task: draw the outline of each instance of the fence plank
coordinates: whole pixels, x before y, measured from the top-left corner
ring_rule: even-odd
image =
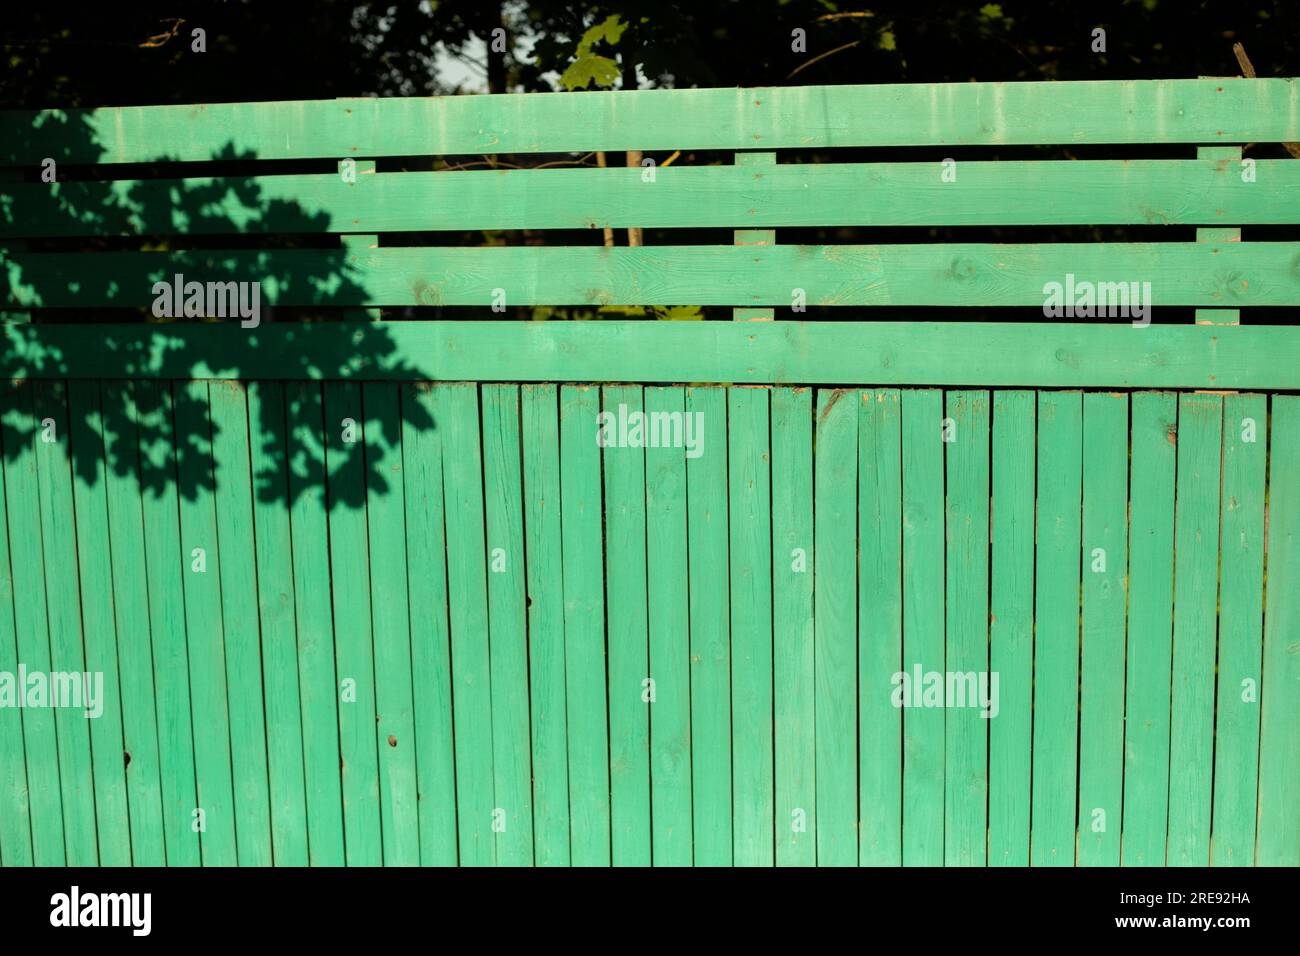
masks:
[[[567,866],[571,860],[565,644],[565,601],[562,575],[560,445],[557,386],[536,384],[522,389],[522,419],[527,581],[532,754],[535,857],[537,864]]]
[[[34,384],[14,383],[6,385],[4,433],[5,445],[4,465],[10,541],[27,542],[28,550],[21,560],[12,560],[17,659],[31,673],[50,673],[52,660],[47,600],[37,446],[43,429],[33,410]],[[35,866],[66,865],[68,854],[65,838],[55,711],[48,708],[25,708],[22,715],[33,856]]]
[[[197,381],[173,385],[177,475],[179,499],[182,575],[189,671],[191,716],[194,724],[194,755],[202,858],[204,866],[235,866],[238,860],[236,809],[232,780],[231,729],[219,565],[220,548],[215,510],[209,388],[207,382]]]
[[[1230,143],[1300,141],[1300,112],[1295,79],[1199,79],[984,83],[935,83],[591,92],[581,97],[535,93],[469,97],[387,97],[181,106],[162,106],[7,112],[0,115],[0,165],[38,164],[46,155],[67,163],[111,163],[206,160],[228,151],[270,159],[318,157],[588,151],[817,148],[859,146],[1134,143]]]
[[[599,449],[595,440],[600,391],[590,386],[563,386],[560,391],[560,440],[562,541],[565,612],[566,685],[572,861],[575,866],[610,865],[609,750],[607,724],[605,629],[602,563],[602,521]]]
[[[534,169],[439,172],[384,172],[344,182],[338,174],[324,174],[12,184],[4,188],[11,201],[8,218],[0,224],[0,238],[94,235],[205,235],[275,232],[286,205],[296,213],[293,231],[311,234],[533,229],[652,228],[737,228],[742,244],[772,243],[774,227],[1127,224],[1196,225],[1288,224],[1296,221],[1300,171],[1288,160],[1256,160],[1256,181],[1242,190],[1239,163],[1226,165],[1215,159],[963,161],[955,183],[942,183],[934,162],[772,164],[758,171],[749,166],[770,153],[738,153],[735,166],[676,166],[656,168],[653,184],[642,181],[643,169]],[[203,215],[190,208],[201,196]]]
[[[944,865],[985,866],[987,861],[987,757],[989,721],[994,715],[1000,687],[992,684],[989,661],[989,591],[990,409],[987,391],[948,391],[946,395],[946,418],[951,420],[952,432],[944,421],[946,484],[945,528],[946,605],[945,624],[945,682],[961,680],[962,697],[947,702],[945,712]]]
[[[1083,283],[1114,284],[1093,289],[1107,316],[1126,315],[1119,308],[1150,308],[1157,289],[1160,306],[1295,306],[1300,303],[1300,278],[1292,271],[1300,242],[952,243],[733,246],[677,245],[605,248],[592,246],[384,247],[345,253],[338,250],[256,250],[152,252],[99,252],[92,256],[57,252],[13,253],[7,257],[11,278],[1,305],[22,308],[152,307],[158,275],[181,274],[203,282],[259,281],[261,306],[492,306],[503,288],[507,302],[540,305],[647,305],[790,306],[792,288],[804,288],[808,306],[1045,306],[1045,279],[1059,284],[1062,303],[1081,302]],[[225,300],[206,308],[228,310]]]
[[[1082,599],[1078,803],[1078,864],[1116,866],[1120,864],[1123,781],[1126,580],[1128,575],[1128,493],[1127,480],[1129,413],[1127,396],[1096,392],[1083,396]]]
[[[115,622],[103,431],[100,388],[95,382],[70,382],[67,388],[69,458],[82,466],[73,468],[73,505],[76,516],[76,544],[80,602],[84,628],[85,670],[93,683],[102,675],[102,688],[96,685],[96,703],[86,710],[97,715],[89,719],[94,789],[95,825],[99,864],[107,866],[131,866],[131,834],[124,754],[122,700],[119,678],[119,657]]]
[[[487,580],[492,701],[493,760],[495,807],[501,810],[500,830],[494,833],[497,864],[515,866],[532,865],[534,844],[531,775],[526,609],[519,398],[518,386],[485,384],[482,388],[482,417],[485,511],[488,558]]]
[[[598,323],[493,321],[385,322],[378,340],[373,324],[273,323],[251,334],[233,325],[217,323],[117,326],[64,324],[8,325],[5,330],[13,374],[35,379],[96,377],[277,379],[290,367],[310,380],[466,381],[703,382],[765,384],[930,384],[976,381],[988,386],[1229,388],[1286,390],[1300,388],[1300,329],[1257,325],[1204,327],[1158,323],[1143,329],[1127,325],[982,322],[780,322],[766,323],[603,321]],[[373,343],[373,350],[358,352],[356,342]]]
[[[492,832],[494,801],[491,698],[483,502],[478,393],[475,385],[444,386],[435,392],[444,423],[442,452],[447,548],[448,591],[450,598],[451,648],[455,734],[456,792],[460,860],[463,865],[486,866],[496,863],[496,847]]]
[[[1214,736],[1211,859],[1212,865],[1252,865],[1255,855],[1260,728],[1259,692],[1263,645],[1262,616],[1263,612],[1267,402],[1264,395],[1226,395],[1223,400],[1221,520],[1216,714]]]
[[[1038,398],[1037,540],[1035,574],[1035,598],[1033,762],[1031,818],[1031,861],[1034,866],[1075,864],[1076,826],[1076,777],[1080,619],[1080,593],[1082,408],[1081,393],[1041,392]]]
[[[266,678],[262,668],[252,484],[247,392],[239,383],[215,382],[210,384],[212,444],[222,619],[223,623],[237,848],[240,865],[268,866],[273,860],[270,791],[267,761],[268,743],[264,711]]]
[[[383,858],[378,760],[375,719],[376,707],[364,462],[365,437],[361,387],[351,383],[326,383],[323,396],[331,591],[339,700],[338,709],[345,849],[348,866],[381,865]]]
[[[944,714],[942,708],[922,707],[921,687],[916,686],[916,674],[944,670],[944,607],[942,393],[931,390],[905,390],[902,399],[902,471],[903,505],[902,561],[903,590],[903,671],[909,676],[911,696],[903,713],[903,864],[941,866],[944,855]]]
[[[105,468],[108,528],[111,551],[112,592],[122,719],[125,774],[129,812],[132,863],[137,866],[164,866],[166,858],[158,721],[155,687],[154,657],[151,638],[149,581],[147,572],[138,448],[139,440],[136,409],[130,384],[118,381],[101,383],[103,432],[115,436],[114,453],[118,448],[126,450],[125,468]]]
[[[605,546],[604,565],[608,608],[609,702],[612,852],[614,865],[650,866],[652,859],[652,839],[650,767],[650,715],[654,705],[644,682],[649,678],[647,602],[645,453],[640,446],[607,447],[603,451]],[[629,416],[644,414],[642,389],[634,385],[602,388],[602,408],[612,424],[624,410]]]
[[[684,448],[660,445],[646,450],[647,584],[651,676],[655,679],[656,700],[651,709],[651,788],[653,815],[653,857],[656,865],[673,866],[691,865],[693,860],[691,778],[691,665],[689,601],[686,458]],[[646,415],[685,415],[684,389],[647,387],[644,393]]]
[[[309,862],[309,826],[304,763],[304,744],[293,574],[293,559],[287,466],[285,389],[280,382],[250,383],[246,395],[250,467],[255,493],[251,496],[258,617],[261,634],[261,660],[265,690],[265,728],[272,853],[275,865],[306,866]],[[337,725],[333,714],[324,729],[309,725],[308,737],[329,736],[328,728]]]
[[[733,388],[727,390],[727,431],[729,563],[732,658],[732,725],[734,865],[741,866],[772,866],[775,862],[773,736],[774,697],[770,437],[769,389]],[[715,432],[703,454],[720,455],[722,443]]]
[[[309,857],[312,865],[342,866],[346,859],[343,812],[340,701],[340,675],[336,667],[329,553],[326,445],[323,386],[310,383],[286,384],[286,459],[288,470],[294,597],[303,728],[307,729],[303,752],[309,834]],[[277,426],[271,420],[267,429],[273,434]]]
[[[998,391],[993,394],[992,477],[990,592],[990,670],[999,674],[999,716],[989,727],[989,863],[993,865],[1028,866],[1029,860],[1032,742],[1036,424],[1036,394],[1024,391]]]
[[[1122,863],[1126,866],[1160,866],[1165,864],[1169,773],[1170,681],[1171,676],[1177,404],[1173,394],[1144,392],[1132,396],[1131,424],[1128,625],[1126,680]]]
[[[411,582],[419,582],[409,589],[416,760],[419,794],[420,860],[422,865],[451,866],[457,862],[457,820],[450,649],[449,608],[442,454],[442,411],[430,384],[410,384],[402,386],[402,471],[406,511],[407,573]]]
[[[1213,770],[1214,688],[1219,540],[1223,401],[1220,395],[1181,395],[1179,400],[1178,451],[1176,494],[1174,620],[1171,699],[1168,865],[1208,866]]]
[[[1289,624],[1300,617],[1296,604],[1300,586],[1300,485],[1293,480],[1300,469],[1300,398],[1293,396],[1273,396],[1268,511],[1267,592],[1261,713],[1259,784],[1259,822],[1256,846],[1256,864],[1293,867],[1300,858],[1300,823],[1295,812],[1295,796],[1300,788],[1300,755],[1296,748],[1295,729],[1300,720],[1300,697],[1295,686],[1300,677],[1300,656],[1294,652],[1294,632]]]
[[[902,710],[892,701],[892,682],[903,666],[902,564],[901,409],[899,391],[866,389],[860,394],[858,451],[858,525],[859,549],[858,615],[859,848],[859,862],[863,865],[896,866],[902,863],[903,806],[902,801]]]
[[[694,861],[696,866],[730,866],[733,861],[731,676],[729,593],[711,579],[719,569],[728,567],[727,463],[726,446],[727,421],[726,392],[721,388],[693,387],[686,390],[682,437],[686,458],[688,533],[692,787]],[[692,449],[692,432],[701,445]]]
[[[41,531],[46,577],[51,669],[59,673],[80,673],[85,671],[83,623],[77,583],[77,545],[68,437],[67,399],[65,383],[40,382],[33,385],[33,410],[41,440],[36,443],[38,484],[41,506]],[[60,787],[62,792],[63,822],[68,864],[74,866],[94,866],[98,859],[90,730],[83,711],[61,706],[55,711]]]
[[[7,867],[33,865],[33,852],[30,798],[24,736],[23,710],[16,707],[0,708],[0,855],[0,865]],[[9,509],[18,502],[8,493],[6,476],[10,469],[0,466],[0,501],[5,502],[6,520],[0,522],[0,671],[16,675],[21,659],[15,624],[16,601],[15,578],[9,542]],[[3,400],[3,460],[5,464],[17,456],[20,447],[9,447],[22,441],[19,432],[12,430],[20,419],[19,394],[10,383],[0,387]]]
[[[140,381],[131,384],[137,427],[149,611],[152,644],[167,866],[199,866],[201,861],[201,838],[196,826],[197,790],[184,598],[184,575],[190,573],[188,552],[183,552],[179,517],[172,389],[168,384]]]
[[[369,552],[370,584],[377,597],[370,604],[374,651],[375,739],[378,756],[379,796],[383,859],[385,865],[414,866],[420,864],[420,833],[411,638],[407,581],[407,552],[401,435],[400,398],[396,384],[370,383],[363,386],[366,444],[366,499],[365,514]]]

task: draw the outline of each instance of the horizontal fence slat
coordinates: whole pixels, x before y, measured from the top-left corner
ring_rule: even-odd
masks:
[[[1242,163],[1223,160],[1006,161],[960,161],[950,183],[940,162],[791,164],[764,167],[692,166],[659,168],[648,182],[643,169],[545,169],[380,173],[347,181],[335,174],[12,184],[0,190],[10,198],[7,215],[0,219],[0,236],[33,238],[90,235],[302,234],[455,230],[864,226],[873,225],[930,226],[1105,224],[1288,224],[1300,220],[1300,165],[1290,160],[1257,160],[1251,181],[1242,181]]]
[[[1147,326],[1027,323],[851,322],[747,324],[610,321],[595,323],[485,321],[273,324],[250,332],[229,324],[41,325],[14,323],[5,326],[11,378],[46,379],[95,377],[443,381],[726,382],[786,384],[918,384],[977,383],[986,386],[1056,386],[1245,389],[1294,389],[1300,386],[1300,330],[1294,327],[1162,325]]]
[[[1294,79],[1208,80],[1176,79],[1063,82],[896,84],[737,89],[663,90],[473,96],[378,98],[7,112],[0,116],[0,165],[38,164],[46,157],[74,163],[118,163],[234,157],[283,158],[617,150],[821,148],[843,146],[1054,143],[1223,143],[1300,140],[1300,96]]]
[[[18,253],[9,255],[10,291],[0,305],[58,308],[120,306],[181,307],[175,283],[258,282],[257,306],[659,305],[784,306],[1045,306],[1048,283],[1059,283],[1056,300],[1082,307],[1085,281],[1097,299],[1121,306],[1255,306],[1300,305],[1300,242],[1183,243],[1121,243],[817,245],[749,246],[382,248],[352,254],[345,250],[271,250],[158,253]],[[214,288],[202,313],[236,315],[235,288]],[[252,309],[253,288],[244,287],[242,307]]]

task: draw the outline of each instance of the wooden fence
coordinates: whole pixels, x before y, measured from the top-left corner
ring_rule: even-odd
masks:
[[[1300,90],[1293,79],[672,90],[0,113],[0,266],[6,273],[0,544],[0,864],[9,865],[891,865],[1300,864],[1300,327],[1300,163],[1241,155],[1243,145],[1300,140]],[[697,153],[660,167],[398,171],[439,157],[594,152]],[[317,310],[315,322],[213,314],[210,300],[172,321],[138,316],[185,281],[256,283],[263,308]],[[517,322],[503,306],[731,306],[736,321]],[[1047,316],[1047,283],[1148,283],[1145,318]],[[1142,241],[892,241],[898,230],[1073,227],[1140,227]],[[891,229],[889,243],[778,243],[775,229]],[[678,229],[694,242],[605,247],[604,228]],[[511,231],[505,245],[461,247],[439,237],[465,230]],[[52,708],[58,676],[75,673],[94,698]],[[838,149],[895,148],[886,160],[826,162]],[[1085,159],[1041,158],[1037,145],[1081,151]],[[716,150],[739,151],[733,165],[706,165]]]

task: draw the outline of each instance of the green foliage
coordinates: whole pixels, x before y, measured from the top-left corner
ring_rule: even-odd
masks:
[[[614,59],[595,53],[592,48],[601,41],[611,47],[617,44],[627,27],[616,13],[586,30],[578,44],[574,60],[560,77],[560,84],[568,91],[584,89],[593,84],[599,88],[612,88],[620,77],[620,67]]]

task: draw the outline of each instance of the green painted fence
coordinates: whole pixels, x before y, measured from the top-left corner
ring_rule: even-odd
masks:
[[[0,865],[1297,865],[1300,861],[1300,324],[1299,164],[1241,157],[1243,144],[1300,140],[1300,99],[1294,79],[667,91],[218,105],[0,114],[0,264],[7,275],[0,424]],[[780,228],[1056,226],[1141,226],[1143,241],[887,241],[838,245],[780,243]],[[398,172],[415,157],[599,151],[738,150],[735,165]],[[321,309],[319,321],[140,320],[175,272],[200,281],[259,282],[263,306]],[[1152,283],[1152,323],[998,312],[1045,305],[1045,284],[1066,278]],[[736,322],[515,322],[485,307],[697,304],[734,307]],[[838,148],[1022,148],[1015,158],[831,162]],[[603,228],[734,230],[734,240],[603,247]],[[426,233],[526,229],[529,241],[475,248],[437,243]],[[1072,161],[1025,158],[1028,145],[1109,147],[1113,155]],[[1186,149],[1185,158],[1125,159],[1127,143]],[[408,305],[451,309],[437,320],[401,317]],[[223,162],[219,175],[172,163]]]

